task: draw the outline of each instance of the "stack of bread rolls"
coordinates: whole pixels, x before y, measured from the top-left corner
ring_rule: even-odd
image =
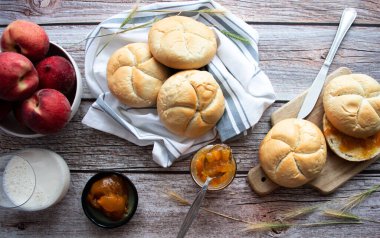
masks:
[[[331,80],[326,86],[323,96],[323,103],[325,114],[323,121],[323,131],[330,148],[341,158],[351,161],[359,161],[368,160],[380,154],[380,85],[376,80],[365,74],[350,74],[346,75],[342,75]]]
[[[376,80],[365,74],[346,74],[334,78],[328,82],[323,93],[323,107],[325,113],[323,117],[323,132],[310,121],[299,119],[286,119],[275,124],[262,141],[259,150],[259,160],[264,173],[274,182],[281,186],[291,188],[298,187],[310,181],[320,174],[325,164],[327,154],[326,141],[332,151],[342,158],[351,161],[362,161],[372,159],[380,154],[380,85]]]
[[[153,24],[148,36],[148,43],[135,43],[129,44],[119,49],[112,54],[107,65],[107,80],[110,91],[121,103],[131,107],[151,107],[157,105],[158,114],[164,126],[173,133],[182,137],[193,138],[203,135],[213,128],[222,116],[225,108],[224,97],[220,87],[211,74],[206,71],[196,70],[209,63],[216,54],[217,44],[214,32],[204,24],[188,17],[178,16],[165,18]],[[180,72],[170,75],[174,69]]]

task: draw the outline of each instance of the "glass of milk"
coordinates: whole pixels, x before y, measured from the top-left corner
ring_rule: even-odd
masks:
[[[35,211],[45,209],[57,203],[64,197],[68,190],[70,182],[70,174],[69,169],[65,161],[57,154],[51,151],[42,149],[26,149],[10,154],[0,156],[0,206],[8,208],[15,208],[27,211]]]

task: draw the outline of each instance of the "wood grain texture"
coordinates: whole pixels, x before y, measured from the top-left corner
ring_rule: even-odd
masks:
[[[54,135],[50,135],[45,137],[30,139],[16,138],[0,133],[0,152],[3,153],[14,151],[25,148],[44,148],[52,150],[61,155],[67,162],[71,170],[76,171],[95,171],[105,169],[112,169],[139,172],[146,172],[153,171],[161,173],[172,172],[189,172],[189,158],[185,158],[177,162],[170,168],[164,169],[159,166],[153,161],[151,156],[152,146],[140,147],[118,137],[87,127],[80,122],[92,103],[92,101],[84,100],[77,113],[65,129]],[[238,173],[247,174],[248,170],[258,164],[258,152],[259,144],[271,127],[270,120],[270,115],[285,103],[275,103],[272,107],[267,110],[259,122],[247,136],[228,143],[232,147],[235,158],[238,160]],[[367,169],[367,173],[372,173],[380,170],[380,162],[376,162]]]
[[[308,1],[303,1],[293,0],[284,2],[280,0],[269,1],[261,0],[256,1],[246,0],[239,1],[229,0],[219,0],[217,2],[228,8],[231,12],[237,15],[246,21],[261,23],[281,23],[332,23],[337,24],[344,8],[349,7],[353,7],[358,9],[358,16],[355,24],[379,24],[380,20],[380,4],[378,1],[364,0],[343,0],[331,1],[327,0],[315,1],[312,4]],[[46,0],[42,1],[28,0],[1,0],[0,5],[1,12],[0,19],[0,24],[7,24],[16,19],[28,19],[39,23],[48,24],[54,24],[71,22],[82,23],[97,23],[123,10],[127,10],[134,6],[135,1],[111,0],[82,1],[78,0]],[[139,5],[145,5],[157,1],[149,0],[145,0]],[[40,8],[38,2],[42,2]]]
[[[27,213],[10,210],[0,209],[0,237],[26,236],[31,237],[151,237],[175,237],[181,223],[189,207],[178,205],[164,196],[161,192],[163,188],[169,188],[190,200],[194,198],[199,189],[188,174],[149,174],[125,173],[135,184],[139,194],[139,205],[135,215],[127,225],[110,230],[97,227],[86,218],[81,207],[80,198],[83,187],[93,173],[78,173],[74,172],[68,194],[60,203],[46,210],[31,213]],[[290,190],[280,189],[270,196],[259,198],[252,192],[245,180],[245,176],[239,176],[223,191],[207,194],[203,206],[235,217],[252,221],[269,221],[277,218],[281,213],[308,205],[315,205],[335,199],[347,198],[380,182],[380,173],[370,175],[361,175],[348,182],[345,186],[339,189],[339,193],[333,195],[322,197],[316,192],[308,188],[302,188]],[[294,228],[283,231],[256,233],[241,232],[245,225],[241,223],[210,214],[201,211],[188,233],[188,237],[290,237],[315,237],[319,236],[328,237],[335,237],[343,234],[347,237],[373,237],[374,234],[378,234],[379,224],[366,222],[365,225],[340,225],[325,227],[301,228]],[[359,208],[354,210],[356,214],[367,218],[378,219],[380,208],[379,200],[380,192],[376,192],[367,200],[362,203]],[[307,222],[305,217],[296,221],[301,224]],[[308,221],[314,221],[321,218],[311,216]]]
[[[272,220],[281,212],[298,207],[313,205],[336,198],[346,198],[380,182],[380,162],[376,162],[342,186],[333,195],[321,196],[311,188],[279,189],[269,196],[260,199],[253,193],[246,180],[248,170],[258,164],[257,155],[259,144],[271,127],[269,118],[273,112],[310,86],[316,76],[333,39],[342,10],[346,7],[357,7],[358,17],[338,52],[331,70],[345,65],[357,72],[367,73],[380,80],[380,40],[380,2],[371,0],[306,1],[222,0],[219,2],[257,29],[260,35],[259,50],[262,69],[268,74],[276,92],[278,101],[267,110],[259,122],[247,136],[229,143],[238,162],[237,179],[223,192],[207,194],[204,206],[241,218],[256,221]],[[140,147],[120,138],[87,127],[80,122],[94,99],[84,82],[84,95],[79,111],[65,129],[57,134],[35,139],[14,138],[0,133],[0,154],[30,147],[50,149],[61,155],[68,163],[72,176],[71,188],[62,202],[44,211],[29,213],[0,209],[0,237],[26,236],[31,237],[174,237],[188,208],[179,206],[163,197],[159,191],[165,187],[172,188],[190,199],[194,198],[198,189],[191,179],[189,173],[189,159],[185,158],[166,170],[153,163],[151,154],[152,146]],[[77,62],[84,77],[84,43],[78,44],[99,22],[123,10],[130,9],[134,1],[114,0],[81,1],[77,0],[1,0],[0,5],[0,34],[8,23],[16,19],[28,19],[43,25],[51,39],[67,49]],[[138,211],[128,225],[110,230],[99,229],[87,219],[81,209],[80,198],[84,185],[93,174],[102,170],[115,170],[124,172],[135,182],[140,196]],[[241,233],[242,224],[201,212],[188,233],[189,237],[375,237],[379,231],[379,224],[369,223],[360,226],[349,225],[309,228],[294,228],[283,231],[274,231],[259,233]],[[376,192],[353,212],[361,216],[380,220],[380,192]],[[142,4],[156,2],[151,0],[144,0]],[[306,222],[302,217],[296,222]],[[35,7],[41,2],[42,8]],[[314,217],[310,221],[320,220]],[[55,2],[56,6],[48,6]]]
[[[252,25],[260,34],[259,48],[260,60],[260,67],[266,72],[270,79],[274,88],[278,100],[290,100],[308,88],[316,76],[332,43],[337,26],[264,26]],[[336,55],[332,65],[331,64],[330,72],[340,67],[345,66],[350,68],[355,72],[367,73],[380,81],[380,68],[376,66],[380,64],[380,28],[374,27],[354,27],[351,28]],[[84,42],[80,43],[95,26],[90,25],[63,25],[59,26],[44,26],[52,42],[57,42],[69,52],[77,63],[84,78]],[[83,85],[84,89],[83,98],[95,98],[91,94],[84,79]],[[0,28],[1,34],[4,28]]]

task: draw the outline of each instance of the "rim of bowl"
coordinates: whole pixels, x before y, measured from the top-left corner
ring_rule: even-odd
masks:
[[[88,180],[82,192],[81,199],[82,208],[86,216],[91,222],[100,227],[105,228],[115,228],[124,225],[129,222],[129,221],[134,215],[137,209],[138,205],[138,193],[136,188],[133,182],[125,175],[121,173],[112,171],[105,171],[94,174],[89,180]],[[95,219],[93,217],[89,212],[86,207],[91,206],[86,200],[86,198],[91,188],[92,184],[101,178],[106,176],[108,175],[116,175],[122,177],[124,181],[128,183],[128,185],[132,190],[132,192],[135,197],[135,203],[131,210],[131,211],[127,216],[117,222],[116,220],[114,225],[105,225],[99,222]]]
[[[231,153],[231,156],[233,160],[235,165],[235,169],[234,173],[229,182],[222,186],[217,188],[214,188],[209,186],[207,189],[209,191],[219,191],[224,189],[230,185],[235,178],[236,177],[237,169],[237,164],[236,160],[233,155],[231,147],[225,144],[224,144],[220,143],[222,144],[217,144],[207,145],[196,152],[193,156],[190,161],[190,171],[191,177],[195,184],[196,184],[200,187],[202,187],[204,183],[200,183],[200,180],[199,183],[195,177],[197,176],[194,174],[193,175],[192,166],[191,168],[192,163],[195,159],[196,155],[202,151],[215,146],[217,145],[221,145],[226,146],[230,149]],[[195,171],[193,172],[195,173]]]
[[[81,102],[82,93],[83,93],[82,79],[80,71],[78,66],[75,61],[67,51],[59,45],[57,43],[50,41],[49,43],[55,47],[62,51],[62,52],[69,60],[72,65],[73,65],[76,77],[76,90],[74,99],[71,105],[71,112],[69,120],[70,122],[76,113],[77,112]],[[0,124],[0,130],[9,135],[16,136],[14,137],[30,138],[34,138],[46,136],[47,135],[37,133],[29,134],[25,134],[12,131],[5,127]]]

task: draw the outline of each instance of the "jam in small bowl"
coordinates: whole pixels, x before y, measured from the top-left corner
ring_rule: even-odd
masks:
[[[218,174],[209,184],[208,190],[220,190],[225,188],[232,182],[235,177],[237,168],[236,162],[232,154],[232,151],[230,147],[224,144],[216,144],[214,145],[209,145],[199,150],[194,156],[191,161],[190,168],[191,174],[194,181],[201,187],[205,182],[207,177],[213,177]]]
[[[89,219],[98,226],[105,228],[114,228],[122,225],[128,222],[132,217],[137,209],[138,201],[138,196],[136,188],[129,178],[120,173],[114,172],[102,172],[93,176],[87,183],[84,188],[81,199],[84,212]]]

